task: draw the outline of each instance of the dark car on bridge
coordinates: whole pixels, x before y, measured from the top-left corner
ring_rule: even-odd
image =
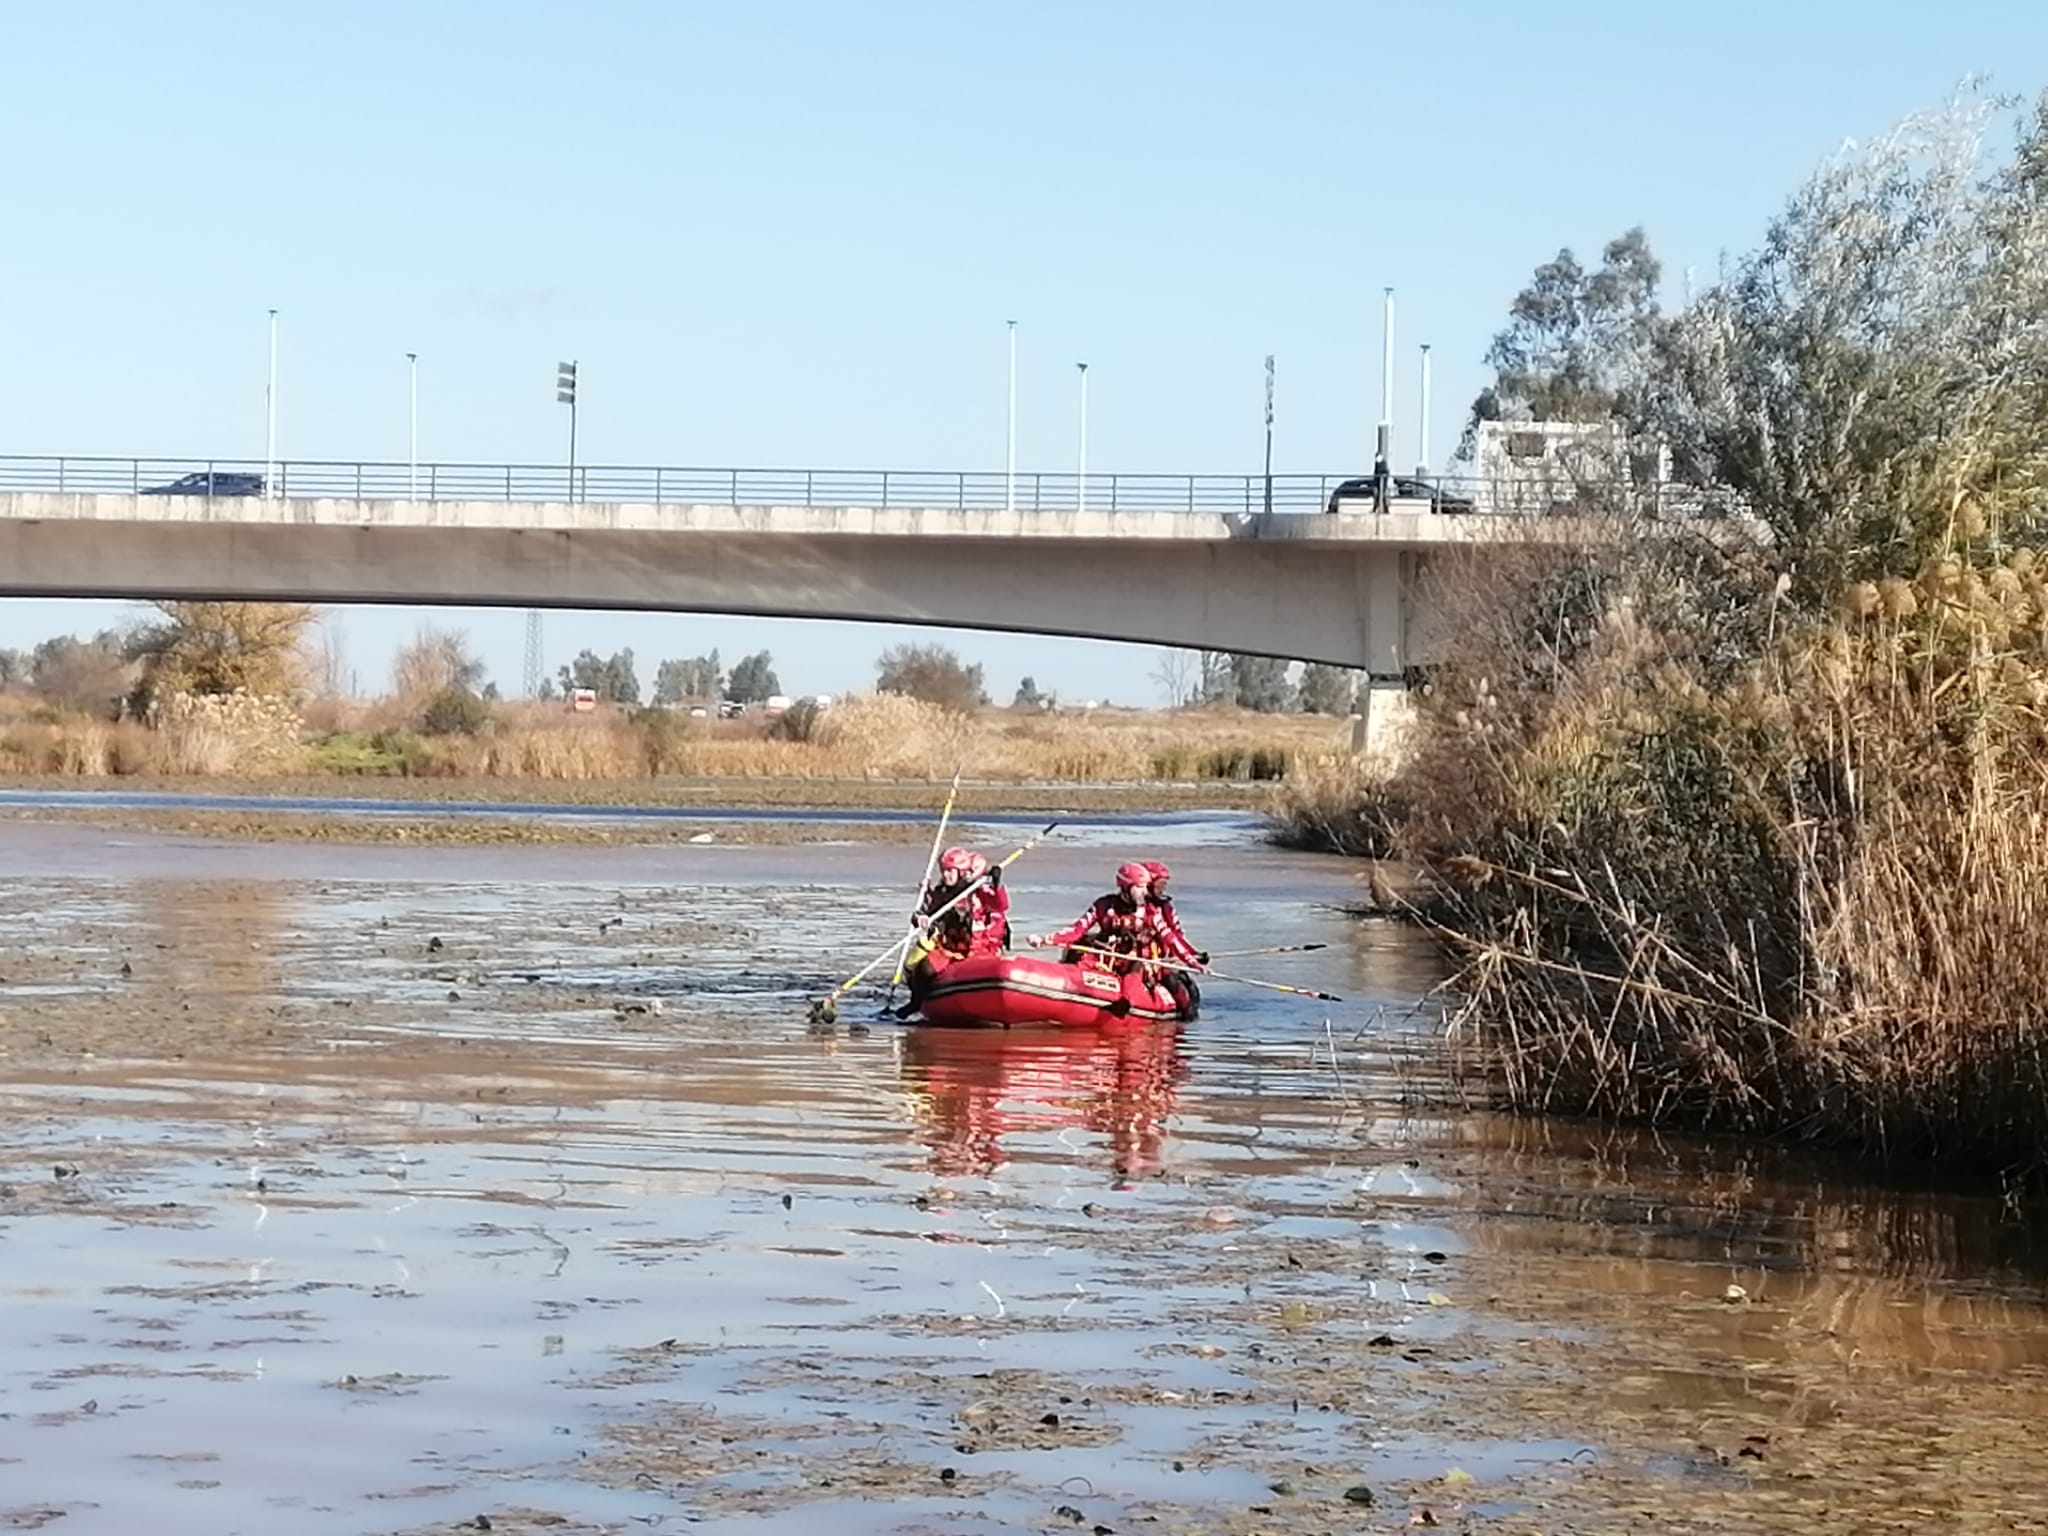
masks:
[[[1451,493],[1423,479],[1394,475],[1381,476],[1369,475],[1343,481],[1332,493],[1326,510],[1336,514],[1342,501],[1372,501],[1376,499],[1382,478],[1386,481],[1386,493],[1389,500],[1418,500],[1430,502],[1432,511],[1448,514],[1466,514],[1476,511],[1475,504],[1468,498]]]
[[[213,496],[262,496],[265,488],[265,476],[259,473],[205,471],[188,474],[169,484],[145,488],[139,494],[150,495]]]

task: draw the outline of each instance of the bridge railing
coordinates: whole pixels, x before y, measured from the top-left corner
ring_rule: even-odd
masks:
[[[1026,472],[1010,481],[1002,472],[964,471],[588,466],[348,461],[290,460],[274,465],[269,484],[276,495],[301,498],[846,507],[996,510],[1011,504],[1032,511],[1140,511],[1202,514],[1309,513],[1371,506],[1374,494],[1368,476],[1090,473],[1084,487],[1075,473]],[[193,475],[209,477],[194,494],[223,477],[265,477],[265,464],[251,460],[0,455],[0,490],[114,494],[162,492]],[[1391,493],[1406,504],[1428,499],[1441,511],[1541,512],[1559,507],[1559,491],[1523,480],[1492,482],[1469,477],[1398,478]]]

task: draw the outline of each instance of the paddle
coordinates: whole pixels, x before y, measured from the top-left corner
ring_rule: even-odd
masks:
[[[956,761],[956,767],[927,862],[910,915],[914,925],[930,885],[957,793],[964,763]],[[900,955],[890,982],[889,997],[903,980],[902,956]]]
[[[1321,1001],[1341,1002],[1342,998],[1327,992],[1231,975],[1167,960],[1139,959],[1114,951],[1085,945],[1064,946],[1078,953],[1089,953],[1116,959],[1132,960],[1134,964],[1176,970],[1216,980],[1230,982],[1297,995]]]
[[[1236,951],[1211,951],[1211,958],[1235,958],[1321,950],[1328,947],[1327,943],[1315,942],[1309,943],[1279,945]]]
[[[833,1023],[837,1016],[837,1000],[883,963],[907,949],[916,937],[988,881],[994,872],[1004,869],[1050,835],[1060,824],[1055,821],[1008,854],[990,870],[964,884],[958,893],[833,990],[828,996],[811,1004],[808,1017],[812,1023]]]

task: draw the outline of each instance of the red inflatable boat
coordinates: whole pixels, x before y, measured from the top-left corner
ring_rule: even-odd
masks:
[[[1171,994],[1134,973],[1119,976],[1076,964],[1019,955],[999,955],[956,960],[934,980],[919,1009],[923,1021],[937,1025],[997,1027],[1040,1025],[1079,1027],[1119,1022],[1154,1023],[1180,1020],[1182,1016]]]

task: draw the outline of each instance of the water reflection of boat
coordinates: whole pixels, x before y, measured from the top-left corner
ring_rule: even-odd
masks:
[[[995,1031],[918,1027],[905,1032],[902,1069],[936,1170],[949,1174],[991,1171],[1011,1160],[1003,1145],[1005,1136],[1077,1128],[1105,1137],[1117,1178],[1136,1177],[1159,1170],[1166,1121],[1187,1068],[1176,1025],[1159,1025],[1097,1030],[1021,1029]]]

